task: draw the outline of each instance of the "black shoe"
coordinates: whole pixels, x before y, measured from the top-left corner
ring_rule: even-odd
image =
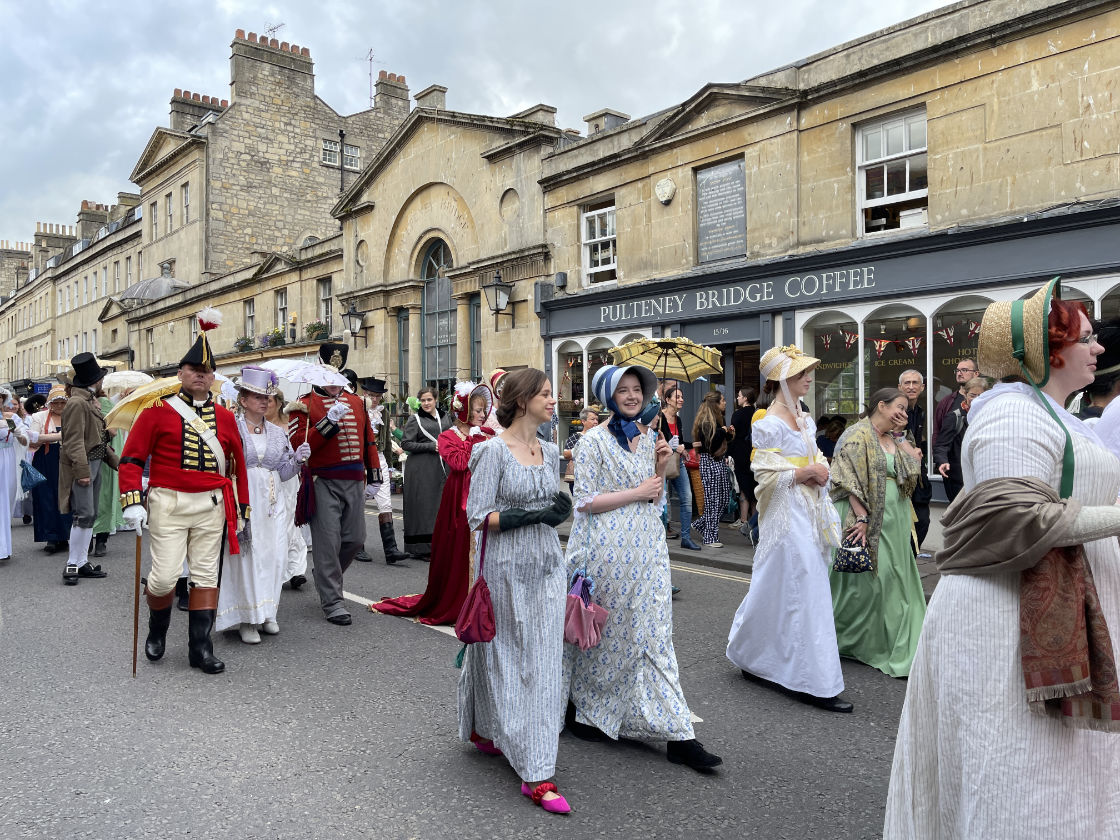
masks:
[[[150,661],[159,661],[163,656],[165,651],[166,635],[170,624],[172,611],[170,605],[164,609],[157,610],[149,608],[149,630],[144,649],[146,658]]]
[[[723,764],[722,758],[705,750],[700,742],[695,739],[683,741],[671,741],[667,743],[667,758],[670,763],[683,764],[695,770],[709,770]]]
[[[107,577],[107,571],[102,570],[100,565],[95,566],[87,562],[87,563],[81,566],[77,570],[77,576],[83,578],[103,578]]]
[[[23,524],[27,525],[32,523],[32,515],[24,514],[22,518]]]
[[[680,587],[674,585],[672,586],[671,587],[671,595],[676,595],[680,593]]]
[[[379,522],[379,527],[386,563],[390,565],[402,561],[413,559],[413,555],[400,551],[397,546],[394,528],[392,522]]]
[[[669,526],[666,526],[666,539],[679,539],[681,533],[673,531]]]
[[[214,656],[212,641],[210,635],[215,622],[216,610],[210,609],[189,610],[189,663],[192,668],[198,668],[208,674],[217,674],[225,671],[225,664]]]
[[[354,560],[362,562],[372,562],[372,557],[363,549],[355,555]]]
[[[189,591],[188,580],[185,576],[177,579],[175,588],[176,606],[179,611],[189,611]]]
[[[346,613],[339,614],[327,617],[327,621],[333,624],[341,626],[348,626],[352,624],[352,618],[350,614]]]
[[[290,588],[293,590],[299,590],[307,582],[307,578],[303,575],[294,575],[289,581]]]
[[[107,545],[108,533],[104,534],[95,535],[93,551],[93,556],[98,557],[106,556],[107,552]]]
[[[852,703],[842,698],[838,695],[834,697],[824,698],[805,693],[797,692],[795,697],[805,703],[827,711],[841,713],[849,713],[853,712],[854,707]]]
[[[77,567],[69,564],[64,567],[63,575],[64,583],[71,586],[77,585],[79,581],[79,571]]]
[[[60,545],[55,542],[48,542],[43,546],[42,551],[49,555],[55,553],[60,550]]]
[[[596,727],[591,725],[577,722],[576,717],[576,709],[573,703],[569,702],[566,710],[565,721],[565,728],[574,736],[587,741],[602,741],[607,739],[606,734]]]

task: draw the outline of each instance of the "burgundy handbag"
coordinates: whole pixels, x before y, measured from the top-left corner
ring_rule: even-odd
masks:
[[[455,623],[455,633],[458,639],[466,644],[483,643],[492,641],[496,633],[494,613],[489,588],[483,576],[483,566],[489,529],[487,516],[483,524],[482,539],[479,560],[479,571],[477,579],[470,589]]]

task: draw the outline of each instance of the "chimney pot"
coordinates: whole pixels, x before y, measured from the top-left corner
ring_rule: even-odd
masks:
[[[279,47],[279,43],[278,39],[272,38],[269,42],[269,46],[273,48],[275,48]]]
[[[89,205],[89,204],[88,200],[82,200],[81,207],[82,210],[87,210]]]
[[[302,47],[300,51],[300,55],[304,57],[310,57],[310,50],[306,47]]]
[[[188,100],[192,98],[192,93],[188,90],[184,90],[182,93],[183,98],[188,99]]]
[[[224,99],[222,99],[220,103],[221,107],[224,109],[228,107],[228,100]]]
[[[194,94],[193,92],[192,100],[197,102],[201,102],[201,94],[196,92]]]
[[[291,53],[298,55],[300,53],[300,49],[299,45],[293,43],[290,48]]]
[[[237,29],[235,33],[235,38],[243,40],[245,39],[245,29]]]
[[[383,69],[379,71],[379,80],[385,80],[387,77],[387,71]]]
[[[405,76],[401,74],[398,78],[399,83],[404,84],[405,84],[406,80]]]
[[[201,101],[205,104],[209,104],[211,99],[212,98],[208,95],[203,95]]]
[[[177,97],[181,97],[182,95],[182,90],[178,88],[174,89],[174,96]]]
[[[257,35],[253,32],[249,32],[248,35],[247,40],[255,43],[257,39]]]
[[[398,79],[397,78],[396,74],[391,72],[388,75],[387,81],[394,82]]]
[[[283,51],[289,51],[290,43],[283,40],[280,44],[280,49]]]

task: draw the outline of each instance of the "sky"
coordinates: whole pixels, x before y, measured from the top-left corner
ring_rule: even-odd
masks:
[[[0,61],[0,215],[0,240],[30,242],[37,222],[73,224],[82,200],[113,204],[118,192],[138,190],[127,179],[154,129],[168,124],[169,101],[175,87],[229,99],[229,48],[237,28],[260,33],[281,24],[274,37],[308,47],[315,63],[316,93],[339,113],[349,114],[369,107],[369,54],[372,49],[374,77],[381,70],[405,75],[413,95],[434,83],[447,87],[448,109],[506,117],[541,101],[557,108],[558,126],[585,130],[582,116],[607,107],[639,118],[683,101],[707,83],[740,81],[948,4],[945,0],[789,0],[777,4],[755,0],[609,0],[569,3],[505,0],[327,0],[256,4],[239,0],[77,2],[73,0],[0,0],[0,22],[5,34]]]

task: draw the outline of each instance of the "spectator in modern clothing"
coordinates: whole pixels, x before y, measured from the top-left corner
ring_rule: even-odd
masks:
[[[574,451],[582,436],[588,431],[599,424],[599,410],[597,406],[586,406],[579,412],[580,427],[572,431],[566,440],[562,454],[567,463],[564,479],[570,492],[574,481]]]
[[[958,390],[939,401],[936,407],[932,426],[933,434],[932,443],[936,445],[938,432],[945,415],[949,412],[958,408],[965,398],[966,384],[978,374],[978,368],[976,362],[972,359],[962,358],[958,363],[955,369],[955,373]]]
[[[911,497],[916,516],[915,531],[919,549],[929,529],[929,504],[932,494],[928,473],[926,437],[926,424],[923,405],[920,399],[925,389],[924,375],[916,369],[908,369],[899,376],[899,389],[907,398],[907,431],[911,441],[922,453],[922,463],[917,483]]]
[[[961,456],[963,440],[968,424],[967,414],[973,400],[987,389],[987,381],[982,377],[975,377],[966,384],[966,396],[960,407],[948,413],[943,420],[933,452],[934,460],[943,479],[947,498],[951,503],[963,489],[963,475],[961,467]]]
[[[1098,343],[1106,349],[1096,360],[1095,380],[1081,392],[1082,398],[1081,409],[1076,416],[1091,426],[1096,424],[1105,409],[1120,393],[1120,318],[1097,325]]]
[[[705,501],[702,517],[691,524],[693,528],[701,531],[704,546],[708,548],[723,548],[719,539],[719,520],[727,507],[730,495],[730,482],[724,460],[729,442],[735,433],[735,428],[724,423],[726,403],[723,393],[712,391],[704,396],[692,428],[695,448],[699,451],[700,469]]]
[[[734,437],[730,443],[728,453],[733,460],[735,475],[739,490],[738,502],[739,508],[739,520],[732,526],[741,529],[750,521],[757,503],[755,492],[756,483],[751,466],[752,432],[751,420],[756,410],[757,390],[753,388],[739,388],[735,398],[736,408],[732,415],[730,426],[735,429]]]
[[[679,413],[683,405],[683,393],[679,387],[673,386],[666,392],[662,403],[663,407],[660,418],[659,433],[673,451],[678,463],[678,469],[676,477],[666,477],[665,502],[662,515],[668,539],[680,537],[682,548],[699,551],[701,547],[692,540],[690,533],[692,518],[692,498],[690,482],[683,460],[685,454],[691,443],[683,437],[683,425]],[[680,534],[673,532],[669,523],[669,496],[671,490],[675,490],[678,499],[681,530]]]

